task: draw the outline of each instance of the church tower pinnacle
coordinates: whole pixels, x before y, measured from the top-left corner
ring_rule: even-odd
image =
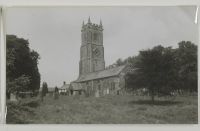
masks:
[[[91,23],[90,16],[89,15],[88,22],[90,25]]]
[[[102,22],[100,18],[100,27],[102,27]]]
[[[79,71],[79,75],[81,75],[97,71],[104,70],[105,68],[104,52],[103,41],[103,28],[101,20],[99,25],[97,24],[91,23],[90,16],[88,19],[88,23],[86,24],[83,23],[83,25],[81,31],[81,43],[80,54]]]
[[[82,27],[85,25],[83,20]]]

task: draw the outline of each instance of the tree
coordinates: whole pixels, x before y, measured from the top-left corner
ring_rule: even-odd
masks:
[[[46,96],[46,95],[48,92],[48,86],[46,82],[43,82],[42,87],[42,96]]]
[[[30,84],[30,80],[28,76],[23,75],[11,81],[8,79],[7,80],[6,86],[10,88],[7,88],[7,98],[11,97],[10,96],[10,93],[18,93],[19,91],[23,91],[27,90],[28,85]]]
[[[43,101],[44,95],[45,97],[48,92],[48,86],[46,82],[43,82],[40,96],[41,97],[41,101]]]
[[[129,57],[124,60],[124,63],[127,64],[135,65],[136,61],[137,63],[138,57],[139,56],[131,56],[133,57]]]
[[[147,88],[151,95],[152,102],[154,100],[154,96],[159,94],[166,95],[171,95],[171,91],[178,91],[183,90],[191,92],[197,92],[198,85],[197,66],[197,45],[189,41],[182,41],[178,43],[179,48],[173,49],[170,47],[165,48],[161,46],[157,46],[151,49],[145,50],[140,51],[139,55],[135,56],[129,57],[123,60],[119,58],[114,65],[118,66],[123,65],[128,63],[138,69],[133,73],[127,74],[125,78],[126,80],[126,88],[133,91],[140,88]]]
[[[59,90],[57,86],[55,88],[54,95],[54,99],[58,99],[59,97]]]
[[[162,92],[169,92],[172,90],[175,74],[176,74],[174,68],[173,70],[174,63],[175,65],[174,52],[170,47],[166,48],[165,48],[161,46],[157,46],[152,49],[151,49],[140,51],[139,58],[139,60],[135,63],[135,67],[139,69],[137,70],[136,71],[137,77],[134,81],[134,84],[141,88],[147,88],[151,96],[151,100],[154,101],[154,96],[159,93]]]
[[[120,58],[116,60],[117,61],[113,64],[108,66],[108,68],[111,68],[124,65],[128,64],[135,65],[136,61],[138,60],[138,56],[131,56],[133,57],[129,57],[125,59],[124,60]]]
[[[176,56],[175,54],[176,60],[177,70],[179,77],[179,82],[181,89],[186,90],[191,92],[196,91],[197,91],[198,86],[197,68],[197,46],[191,42],[189,41],[182,41],[178,43],[179,47],[179,48],[176,49]]]
[[[118,66],[124,65],[124,64],[123,60],[119,58],[116,62],[115,65]]]
[[[35,51],[34,51],[29,48],[29,41],[22,38],[18,38],[17,36],[13,35],[7,35],[6,44],[7,42],[6,53],[6,60],[7,58],[6,65],[7,87],[7,93],[11,93],[13,91],[35,91],[39,89],[40,85],[40,74],[38,68],[38,60],[40,59],[39,54]],[[24,84],[19,84],[19,83],[23,83]]]

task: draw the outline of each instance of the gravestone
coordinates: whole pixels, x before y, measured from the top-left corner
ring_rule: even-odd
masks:
[[[95,93],[95,97],[99,97],[99,91],[98,89]]]
[[[16,94],[12,93],[10,95],[10,101],[17,101],[17,98]]]

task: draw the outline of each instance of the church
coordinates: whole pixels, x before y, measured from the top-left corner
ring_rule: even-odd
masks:
[[[125,77],[127,73],[133,71],[133,69],[129,68],[131,67],[126,65],[105,69],[104,49],[103,42],[103,26],[101,21],[100,19],[100,24],[95,24],[91,22],[90,17],[87,22],[86,25],[83,21],[81,32],[81,44],[80,51],[79,72],[79,76],[77,80],[73,81],[70,85],[70,89],[74,91],[74,94],[83,94],[83,93],[88,96],[93,96],[97,97],[107,95],[109,94],[116,95],[124,94],[126,91],[126,81]]]

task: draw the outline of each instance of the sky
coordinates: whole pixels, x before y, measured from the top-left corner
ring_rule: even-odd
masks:
[[[183,40],[187,41],[191,41],[197,45],[198,39],[198,25],[194,23],[195,19],[195,14],[196,8],[193,6],[181,6],[167,7],[161,6],[153,7],[149,6],[115,7],[74,7],[11,7],[6,10],[6,33],[16,35],[20,38],[23,38],[28,40],[30,44],[30,48],[38,52],[41,58],[38,65],[41,76],[41,82],[46,81],[49,87],[61,86],[63,82],[70,83],[78,78],[79,70],[80,51],[81,39],[81,29],[83,20],[86,24],[89,16],[90,16],[92,24],[93,23],[99,24],[101,18],[104,30],[103,35],[104,54],[106,67],[107,66],[114,63],[118,58],[126,59],[127,57],[137,55],[140,50],[148,49],[158,45],[162,45],[165,47],[171,46],[176,49],[177,43]]]

